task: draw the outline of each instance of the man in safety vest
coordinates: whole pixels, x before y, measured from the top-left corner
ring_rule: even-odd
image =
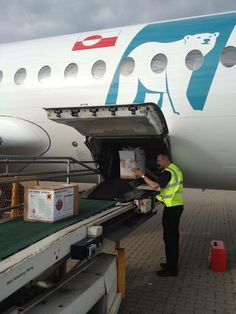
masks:
[[[177,276],[177,269],[179,253],[179,224],[181,215],[184,207],[183,192],[183,176],[181,171],[175,164],[171,162],[169,155],[165,153],[162,153],[157,156],[157,163],[163,170],[156,180],[152,180],[138,169],[132,169],[135,175],[144,179],[145,183],[155,190],[160,188],[160,193],[155,197],[164,204],[164,209],[162,218],[163,232],[163,237],[165,245],[166,263],[160,263],[162,270],[157,271],[157,275],[162,277],[173,276]]]

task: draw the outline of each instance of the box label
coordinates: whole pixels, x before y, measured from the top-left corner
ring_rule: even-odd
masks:
[[[64,188],[60,190],[40,190],[28,189],[28,219],[42,220],[55,221],[64,218],[68,216],[73,215],[74,199],[74,188]]]

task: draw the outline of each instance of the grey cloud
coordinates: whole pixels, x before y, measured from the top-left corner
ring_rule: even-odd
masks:
[[[235,0],[224,1],[220,0],[209,1],[203,0],[144,0],[81,0],[0,0],[0,42],[7,42],[59,35],[79,32],[141,23],[145,23],[170,19],[236,10],[236,4]]]

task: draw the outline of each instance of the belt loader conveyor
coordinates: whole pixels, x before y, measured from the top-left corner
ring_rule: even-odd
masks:
[[[0,267],[0,302],[2,301],[61,260],[70,254],[71,245],[87,237],[87,227],[94,225],[99,225],[115,218],[123,214],[133,210],[135,206],[133,202],[123,203],[118,203],[106,201],[84,200],[80,200],[80,213],[78,217],[74,217],[65,221],[58,222],[54,224],[50,224],[30,222],[24,222],[20,219],[10,222],[2,223],[0,229],[0,233],[4,225],[6,233],[1,234],[1,245],[0,252],[6,252],[1,256]],[[11,236],[11,244],[15,250],[18,245],[18,251],[7,257],[5,256],[11,251],[13,251],[7,241],[7,234]],[[22,234],[14,233],[16,224],[21,225],[21,232],[25,232],[27,238],[22,237]],[[37,225],[41,225],[41,239],[35,237],[35,230],[40,229]],[[15,245],[12,241],[12,232],[15,239]],[[5,249],[4,251],[2,245],[5,240]],[[31,237],[28,229],[31,225]]]

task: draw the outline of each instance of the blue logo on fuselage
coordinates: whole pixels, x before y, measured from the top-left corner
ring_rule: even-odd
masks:
[[[123,60],[127,58],[132,52],[143,44],[152,43],[165,43],[167,44],[183,40],[185,38],[196,36],[198,34],[217,34],[214,45],[206,54],[205,56],[203,65],[197,70],[192,72],[190,78],[186,91],[186,96],[193,110],[203,110],[220,58],[221,51],[223,50],[236,23],[236,14],[234,13],[215,16],[211,16],[199,18],[154,24],[147,25],[135,36],[128,46],[124,53],[114,74],[108,93],[106,100],[106,104],[116,104],[118,98],[120,79],[120,66]],[[167,70],[165,74],[165,91],[161,90],[152,90],[144,86],[144,85],[139,79],[137,86],[137,94],[132,100],[133,103],[141,103],[145,101],[146,94],[157,94],[157,104],[161,109],[164,94],[167,96],[174,113],[178,113],[175,109],[171,93],[169,89],[168,74],[170,70],[167,64]],[[202,38],[201,44],[205,46],[210,45],[210,38]]]

